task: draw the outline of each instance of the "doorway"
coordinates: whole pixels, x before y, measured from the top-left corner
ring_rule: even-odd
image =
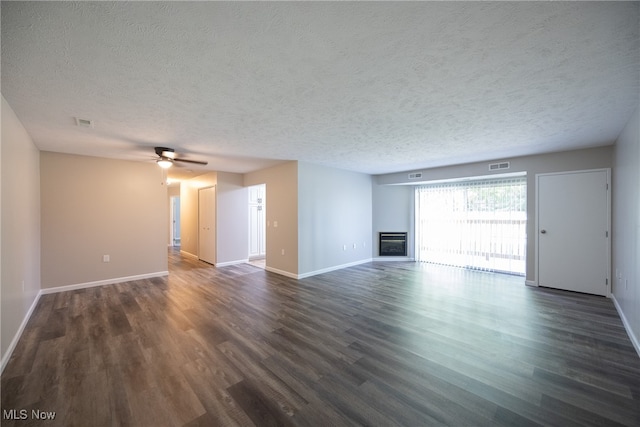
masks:
[[[250,263],[263,268],[265,267],[266,259],[266,229],[265,225],[266,217],[266,185],[263,184],[248,187],[249,229],[249,246],[248,251]]]
[[[177,247],[181,245],[180,230],[180,196],[170,196],[170,240],[171,246]]]
[[[537,212],[536,216],[537,275],[539,286],[561,289],[605,296],[610,293],[610,194],[609,189],[610,169],[593,170],[536,175],[536,184]]]

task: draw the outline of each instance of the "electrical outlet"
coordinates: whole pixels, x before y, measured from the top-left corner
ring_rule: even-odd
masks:
[[[106,263],[110,262],[110,255],[103,255],[103,262]]]
[[[346,251],[347,250],[347,246],[345,245],[343,245],[343,251]]]
[[[281,251],[281,255],[285,255],[285,251],[283,248]]]
[[[353,249],[355,250],[357,246],[356,243],[353,243]]]

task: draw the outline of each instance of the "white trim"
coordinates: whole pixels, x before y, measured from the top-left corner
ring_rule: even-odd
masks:
[[[425,180],[414,182],[405,182],[389,184],[383,184],[386,185],[393,185],[416,186],[437,184],[465,182],[472,181],[479,181],[518,177],[527,177],[527,171],[522,171],[518,172],[500,173],[477,176],[462,177],[443,179]],[[503,163],[508,161],[501,161],[498,163]]]
[[[214,267],[222,267],[240,264],[248,263],[249,261],[249,259],[241,259],[243,260],[238,260],[225,262],[213,264],[216,266]]]
[[[265,270],[274,273],[295,279],[298,279],[298,275],[296,274],[274,268],[273,267],[265,266]]]
[[[170,273],[167,271],[161,271],[159,272],[116,278],[102,280],[71,285],[68,285],[50,288],[45,288],[41,289],[40,294],[49,294],[80,289],[126,282],[150,278],[167,276]]]
[[[413,262],[416,260],[415,259],[411,257],[395,256],[384,256],[382,257],[375,257],[371,260],[374,262],[381,262],[394,261]]]
[[[538,287],[538,285],[537,281],[533,280],[525,280],[525,285],[527,286]]]
[[[330,267],[301,274],[297,274],[277,269],[269,266],[265,266],[265,270],[271,272],[285,276],[291,278],[298,280],[325,273],[346,268],[358,265],[367,263],[372,262],[372,258],[366,259],[340,265]]]
[[[358,265],[371,262],[373,260],[370,258],[340,265],[329,267],[323,269],[317,270],[310,272],[296,275],[298,279],[301,279],[333,271]]]
[[[626,318],[623,311],[614,295],[612,293],[611,298],[614,301],[614,305],[621,319],[627,333],[635,349],[640,357],[640,343],[634,332],[631,327],[631,325]]]
[[[181,255],[184,256],[195,259],[199,259],[198,256],[193,254],[189,252],[187,252],[181,249],[180,252]]]
[[[2,356],[0,368],[0,374],[3,372],[11,357],[20,339],[29,320],[39,301],[42,292],[40,291],[36,296],[34,300],[26,314],[22,322],[4,355]]]

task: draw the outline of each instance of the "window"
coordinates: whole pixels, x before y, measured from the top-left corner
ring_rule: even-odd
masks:
[[[444,183],[421,186],[416,188],[416,257],[418,261],[489,271],[503,272],[512,274],[525,275],[526,261],[526,176],[508,178]]]

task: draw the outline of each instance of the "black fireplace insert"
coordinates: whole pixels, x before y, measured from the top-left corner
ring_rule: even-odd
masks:
[[[407,232],[379,232],[379,256],[407,256]]]

